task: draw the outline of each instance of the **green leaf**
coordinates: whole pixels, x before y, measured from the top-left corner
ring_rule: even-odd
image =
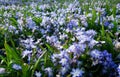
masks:
[[[20,76],[25,77],[29,77],[27,76],[31,77],[29,75],[31,74],[28,73],[29,69],[29,65],[24,63],[22,66],[22,75]]]
[[[40,17],[33,17],[33,21],[35,21],[35,23],[39,26],[42,21],[42,18]]]
[[[105,35],[105,30],[103,25],[102,24],[101,32],[101,36],[104,37]]]
[[[41,59],[47,51],[44,51],[40,57],[38,59],[33,67],[32,74],[31,76],[33,76],[33,75],[35,71],[35,70],[39,64],[39,63],[41,60]]]
[[[6,58],[0,55],[0,59],[4,61],[3,62],[7,63]]]
[[[59,50],[55,47],[47,43],[45,44],[48,49],[50,51],[50,55],[51,54],[55,52],[59,52]]]
[[[113,33],[117,32],[117,25],[118,25],[116,21],[113,22],[114,26],[112,30],[113,30]]]
[[[114,6],[112,10],[113,17],[115,18],[116,16],[116,6]]]
[[[18,23],[15,19],[16,18],[11,17],[13,18],[10,18],[10,20],[13,26],[17,27]]]
[[[96,19],[97,15],[96,16],[96,12],[93,8],[92,13],[92,21],[93,23]]]
[[[13,60],[19,64],[22,63],[20,61],[20,57],[19,56],[16,52],[15,49],[14,49],[8,45],[6,41],[5,41],[4,45],[6,52],[8,62],[11,62],[9,61]]]
[[[50,51],[53,52],[53,48],[48,44],[47,43],[45,44]]]

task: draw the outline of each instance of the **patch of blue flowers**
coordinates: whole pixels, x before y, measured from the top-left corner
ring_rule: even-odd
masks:
[[[87,2],[83,2],[81,5],[80,1],[76,0],[72,2],[68,2],[60,3],[54,0],[53,3],[43,3],[43,4],[35,2],[31,2],[30,4],[5,4],[7,5],[1,4],[0,7],[0,76],[7,77],[119,77],[120,75],[120,18],[120,3],[113,5],[109,5],[111,1],[101,2],[103,1]]]

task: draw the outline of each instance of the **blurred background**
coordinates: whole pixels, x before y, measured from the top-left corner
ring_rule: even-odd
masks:
[[[69,2],[76,1],[74,0],[0,0],[0,3],[3,4],[14,4],[15,2],[15,4],[19,3],[23,4],[24,3],[37,2],[48,3],[51,2],[49,3],[56,2],[66,2],[64,1]],[[76,0],[78,1],[82,2],[80,3],[87,2],[92,3],[97,1],[98,2],[99,1],[104,3],[105,2],[110,2],[110,4],[113,4],[120,3],[120,0]]]

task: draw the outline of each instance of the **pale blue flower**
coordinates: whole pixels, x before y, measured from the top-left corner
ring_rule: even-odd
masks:
[[[120,10],[120,4],[119,2],[116,6],[117,9]]]
[[[75,43],[74,44],[70,46],[67,50],[69,52],[75,53],[74,54],[74,56],[77,55],[79,56],[80,55],[85,51],[86,45],[85,44],[77,43],[79,44]]]
[[[93,39],[91,39],[90,43],[87,45],[91,48],[92,48],[99,43],[97,42],[99,41],[97,41]]]
[[[89,36],[95,36],[97,34],[96,31],[92,30],[87,30],[85,33]]]
[[[117,71],[120,77],[120,65],[118,65],[117,70]]]
[[[15,32],[16,31],[16,27],[15,27],[11,25],[8,27],[9,32]]]
[[[63,50],[64,51],[60,51],[59,56],[58,56],[60,59],[65,58],[69,60],[69,53],[68,55],[67,51]]]
[[[54,62],[54,64],[57,60],[59,56],[59,54],[54,54],[51,56],[52,62]]]
[[[70,68],[62,67],[61,66],[60,72],[62,75],[66,75],[65,74],[69,69]]]
[[[51,67],[47,67],[46,69],[45,67],[45,70],[48,75],[48,77],[53,77],[53,71]]]
[[[94,51],[93,49],[90,53],[90,54],[92,57],[93,58],[100,58],[102,53],[98,50],[96,48]]]
[[[21,70],[23,68],[21,66],[17,64],[13,64],[12,67],[13,69],[17,70]]]
[[[77,20],[71,20],[67,25],[67,26],[71,31],[73,28],[77,28],[79,24]]]
[[[22,58],[27,57],[25,56],[30,56],[30,55],[32,52],[32,50],[26,50],[22,52]]]
[[[68,59],[64,58],[63,58],[58,62],[63,66],[66,66],[64,65],[68,64]]]
[[[35,74],[36,77],[41,77],[43,75],[41,73],[36,71]]]
[[[51,37],[47,36],[47,41],[54,44],[55,43],[58,41],[58,37],[56,36],[49,36]]]
[[[31,16],[30,18],[26,18],[26,23],[27,21],[26,27],[28,27],[29,29],[33,29],[32,30],[37,28],[36,23],[32,20]]]
[[[21,43],[25,48],[29,49],[36,48],[35,42],[34,41],[32,37],[27,38],[26,40],[22,40],[21,38]]]
[[[0,74],[4,74],[6,70],[5,69],[5,68],[0,67]]]
[[[72,77],[83,77],[84,71],[82,69],[76,68],[78,69],[72,69],[72,72],[71,73]]]

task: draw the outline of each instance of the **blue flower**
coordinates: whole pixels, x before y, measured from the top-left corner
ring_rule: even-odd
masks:
[[[70,46],[67,50],[69,52],[71,52],[75,54],[73,55],[78,55],[78,56],[82,54],[85,50],[86,46],[85,44],[81,44],[77,43],[79,44],[75,43],[74,44]]]
[[[120,64],[117,68],[117,71],[120,77]]]
[[[70,68],[62,67],[61,66],[60,72],[62,75],[66,75],[65,74],[69,69]]]
[[[113,69],[116,68],[116,64],[114,63],[112,59],[112,55],[105,50],[103,52],[96,50],[94,50],[90,52],[90,56],[91,56],[93,61],[93,65],[99,64],[103,65],[105,69],[111,69],[109,68]]]
[[[71,20],[67,25],[67,26],[71,31],[74,27],[75,29],[78,25],[78,21],[76,20]]]
[[[101,52],[99,50],[95,49],[96,50],[92,50],[90,53],[90,56],[93,58],[98,59],[102,57]]]
[[[55,66],[57,63],[57,61],[59,57],[59,54],[53,54],[51,57],[52,61],[54,64]]]
[[[119,2],[116,6],[117,9],[120,10],[120,4]]]
[[[13,69],[17,70],[21,70],[23,68],[21,66],[17,64],[13,64],[12,67]]]
[[[101,60],[102,65],[106,68],[116,68],[116,64],[113,62],[112,58],[112,54],[108,53],[107,50],[105,50],[102,52],[103,58]]]
[[[11,25],[8,27],[9,32],[15,32],[16,31],[16,27],[15,27]]]
[[[6,72],[5,68],[1,68],[0,66],[0,74],[4,74]]]
[[[53,71],[51,67],[47,67],[46,69],[45,67],[45,70],[48,75],[48,77],[53,77]]]
[[[26,50],[22,52],[22,58],[26,57],[27,56],[31,56],[29,55],[33,52],[30,50]]]
[[[76,69],[72,69],[71,75],[73,76],[71,77],[83,77],[84,71],[78,68]]]
[[[58,57],[61,59],[63,58],[70,59],[69,57],[69,53],[68,55],[67,51],[63,50],[62,52],[61,50]]]
[[[41,73],[36,71],[35,74],[36,77],[41,77],[42,74]]]
[[[104,21],[104,26],[109,26],[110,22],[106,21],[105,23]]]
[[[92,36],[92,37],[96,35],[97,34],[96,31],[95,31],[91,29],[92,30],[89,30],[85,32],[88,36]]]
[[[35,43],[32,37],[30,37],[25,40],[21,40],[21,44],[27,49],[29,49],[36,48]]]
[[[87,45],[92,49],[96,44],[97,46],[98,41],[97,41],[93,39],[91,39],[90,43]]]
[[[46,39],[47,37],[47,42],[52,43],[50,44],[54,44],[58,41],[58,37],[53,35],[54,36],[47,36]]]
[[[26,23],[27,21],[26,27],[28,27],[28,28],[33,30],[37,28],[36,23],[32,20],[31,16],[30,18],[26,18]]]
[[[59,63],[61,63],[62,66],[66,65],[68,62],[69,61],[65,58],[62,58]]]

